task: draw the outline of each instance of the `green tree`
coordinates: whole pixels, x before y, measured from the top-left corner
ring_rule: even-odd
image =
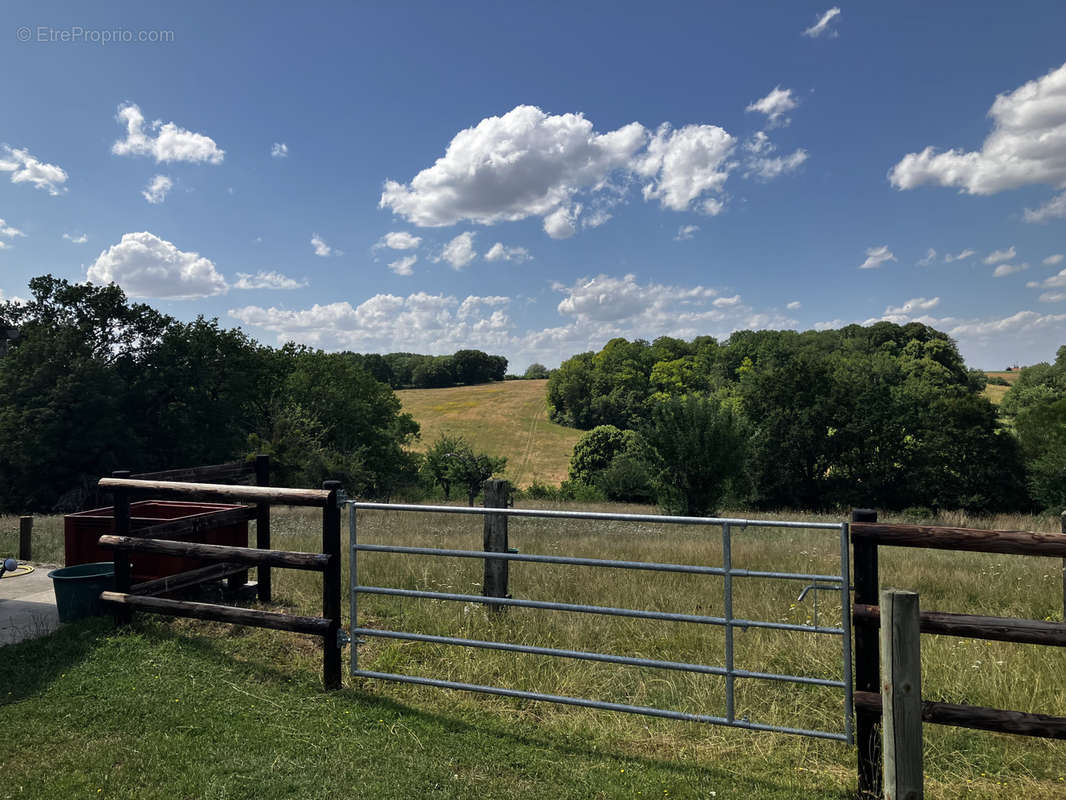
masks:
[[[655,480],[658,503],[668,511],[688,516],[701,516],[714,513],[733,480],[740,475],[744,465],[747,445],[747,434],[741,420],[729,404],[710,397],[690,395],[682,398],[672,397],[655,404],[652,408],[650,419],[641,431],[657,469]]]
[[[529,365],[523,374],[523,378],[528,380],[539,379],[546,379],[550,377],[550,371],[542,364],[535,362]]]

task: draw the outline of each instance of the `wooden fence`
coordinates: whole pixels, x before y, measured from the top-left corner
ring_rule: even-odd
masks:
[[[100,545],[114,550],[115,591],[101,593],[101,599],[114,605],[116,623],[128,625],[133,610],[276,629],[323,637],[323,680],[327,690],[341,687],[341,598],[339,481],[326,481],[321,490],[298,489],[192,482],[176,478],[197,477],[235,465],[213,467],[157,473],[135,479],[127,471],[99,480],[99,487],[114,495],[114,533],[100,537]],[[313,617],[156,597],[208,581],[241,575],[250,566],[257,567],[257,594],[262,603],[271,600],[270,568],[274,567],[310,570],[323,573],[323,616]],[[270,508],[271,504],[322,507],[322,553],[270,550]],[[130,504],[133,497],[249,502],[255,504],[200,518],[164,522],[132,533],[130,529]],[[132,585],[129,555],[134,553],[192,557],[216,563],[176,575]],[[252,519],[257,521],[257,547],[237,547],[184,541],[208,530]],[[255,476],[262,480],[264,462],[256,461]]]
[[[881,741],[876,729],[882,717],[882,680],[878,644],[881,610],[879,602],[878,546],[893,546],[1066,558],[1066,536],[1018,531],[1000,531],[876,523],[876,511],[854,510],[850,527],[854,564],[855,600],[852,610],[855,635],[855,703],[860,797],[881,797]],[[919,632],[1009,642],[1066,646],[1066,623],[924,611],[919,614]],[[921,700],[921,718],[923,722],[1045,738],[1066,739],[1066,718],[959,704],[941,703]]]

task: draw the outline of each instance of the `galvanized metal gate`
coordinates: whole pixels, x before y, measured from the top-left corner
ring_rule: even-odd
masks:
[[[765,520],[754,520],[525,509],[388,504],[348,501],[350,520],[350,608],[353,638],[351,676],[462,690],[761,731],[771,731],[853,743],[853,705],[848,524]],[[724,584],[723,616],[708,616],[589,605],[361,585],[358,581],[358,553],[373,552],[457,558],[487,559],[721,576]],[[719,626],[725,629],[724,665],[708,665],[472,639],[360,627],[358,623],[358,595],[374,594],[615,616]],[[723,715],[700,714],[416,676],[359,669],[358,637],[374,637],[505,651],[720,676],[725,679],[725,707]],[[630,561],[510,552],[506,553],[380,544],[361,544],[358,540],[358,512],[362,510],[593,520],[720,527],[723,561],[719,566]],[[839,535],[839,574],[755,571],[732,566],[732,530],[749,526],[836,531]],[[841,637],[842,680],[737,669],[734,664],[734,629],[763,628]],[[735,714],[735,683],[736,679],[778,681],[842,689],[842,729],[825,731],[755,722]],[[805,582],[807,589],[822,588],[839,592],[841,603],[841,626],[805,625],[777,621],[736,618],[733,614],[733,579],[756,578]]]

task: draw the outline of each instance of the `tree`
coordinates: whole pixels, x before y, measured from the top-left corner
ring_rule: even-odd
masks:
[[[444,493],[446,500],[450,500],[450,493],[452,485],[456,478],[453,460],[462,449],[468,447],[461,436],[449,436],[442,432],[438,438],[429,448],[423,456],[421,468],[424,474],[435,484],[440,486]]]
[[[728,404],[713,398],[691,395],[680,398],[671,397],[653,405],[649,421],[641,430],[657,470],[655,481],[658,503],[669,511],[688,516],[703,516],[716,511],[732,480],[741,474],[746,456],[747,434],[739,417]]]
[[[542,364],[535,362],[529,365],[523,374],[523,378],[529,380],[542,379],[546,379],[550,377],[550,371]]]

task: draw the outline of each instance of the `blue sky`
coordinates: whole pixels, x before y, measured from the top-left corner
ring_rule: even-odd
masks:
[[[447,352],[469,346],[507,355],[515,372],[536,360],[550,366],[615,337],[725,335],[742,328],[820,328],[885,319],[926,322],[953,335],[970,365],[991,369],[1052,359],[1066,332],[1066,5],[1047,3],[608,3],[293,5],[7,3],[0,45],[0,252],[0,291],[5,298],[25,296],[28,278],[48,272],[74,280],[117,281],[128,293],[184,320],[204,313],[271,345],[291,339],[333,350]]]

